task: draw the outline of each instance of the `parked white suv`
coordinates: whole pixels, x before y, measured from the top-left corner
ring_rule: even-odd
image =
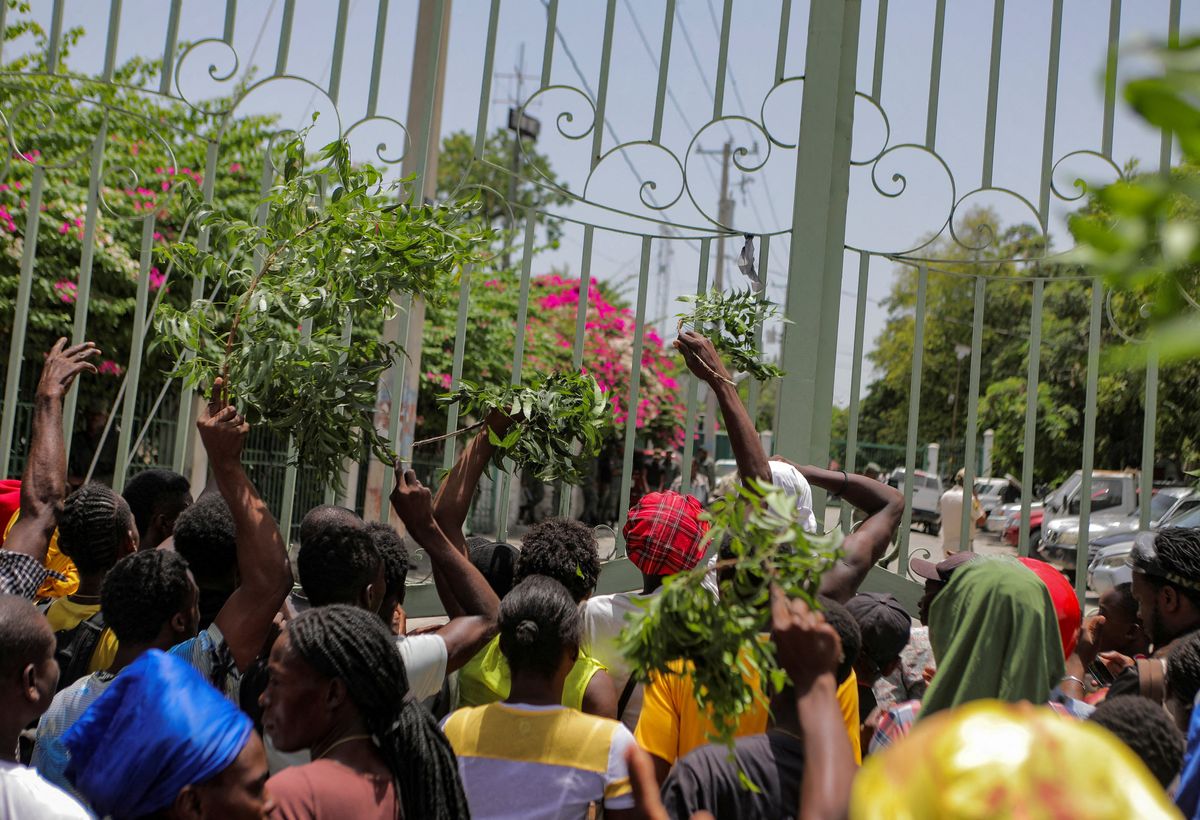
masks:
[[[921,526],[930,535],[936,535],[940,532],[941,518],[938,510],[939,502],[943,493],[943,485],[939,476],[920,470],[915,470],[913,475],[912,498],[912,524]],[[905,469],[897,468],[887,477],[887,484],[903,492],[905,480]]]

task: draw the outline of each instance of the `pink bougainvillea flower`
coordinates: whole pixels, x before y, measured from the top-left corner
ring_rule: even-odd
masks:
[[[54,288],[57,292],[60,300],[64,303],[71,304],[76,301],[77,285],[75,282],[68,280],[60,280],[54,284]]]
[[[101,360],[98,365],[98,372],[102,375],[110,375],[116,377],[120,376],[124,372],[122,366],[115,362],[110,360]]]
[[[68,233],[70,229],[70,224],[64,221],[60,226],[59,233],[64,235]]]
[[[165,283],[166,275],[160,272],[157,267],[152,267],[149,272],[149,286],[152,291],[157,291]]]
[[[242,171],[242,164],[235,162],[230,164],[229,168],[230,172],[236,173]]]

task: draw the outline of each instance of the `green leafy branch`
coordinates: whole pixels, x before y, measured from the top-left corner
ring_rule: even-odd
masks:
[[[709,739],[732,748],[735,732],[742,717],[753,708],[765,706],[771,691],[784,687],[787,674],[778,666],[774,644],[765,638],[770,618],[770,583],[777,582],[789,597],[799,597],[817,609],[816,596],[822,577],[840,557],[842,536],[838,530],[819,537],[805,532],[797,513],[795,498],[768,484],[753,482],[718,500],[701,518],[711,523],[706,542],[724,545],[717,565],[719,600],[701,585],[709,567],[704,564],[666,579],[659,594],[649,599],[641,616],[630,618],[621,636],[621,651],[641,678],[648,679],[651,673],[692,675],[694,696],[702,714],[710,714],[716,731]]]
[[[764,361],[758,348],[758,331],[766,321],[778,315],[778,305],[761,297],[751,289],[726,293],[714,288],[708,294],[680,296],[678,301],[694,304],[691,313],[677,314],[679,330],[686,324],[709,337],[720,354],[736,371],[747,373],[758,382],[782,377],[785,373],[778,366]]]
[[[1200,159],[1200,38],[1158,49],[1154,55],[1162,66],[1161,73],[1132,80],[1123,88],[1126,101],[1147,123],[1177,139],[1186,164],[1165,174],[1138,174],[1089,191],[1089,208],[1071,217],[1069,226],[1078,246],[1066,256],[1066,261],[1080,264],[1104,276],[1108,286],[1142,303],[1138,314],[1150,327],[1149,345],[1125,346],[1115,350],[1114,363],[1127,366],[1143,364],[1152,350],[1164,361],[1181,360],[1200,354],[1200,319],[1193,296],[1200,281],[1200,178],[1196,172]]]
[[[516,419],[515,425],[502,437],[489,428],[489,438],[496,451],[492,461],[497,469],[505,470],[504,459],[511,459],[518,467],[533,471],[539,481],[549,482],[561,479],[569,484],[581,484],[587,463],[599,453],[605,433],[611,426],[611,416],[607,412],[607,400],[595,379],[587,374],[558,372],[523,386],[486,386],[464,381],[455,391],[443,395],[438,399],[445,404],[460,403],[460,414],[484,417],[496,410]]]
[[[283,144],[276,183],[259,205],[260,220],[253,221],[205,203],[196,188],[181,186],[182,203],[207,242],[176,242],[165,249],[183,279],[203,281],[219,298],[197,301],[183,311],[163,304],[156,315],[157,342],[180,362],[173,373],[191,387],[206,387],[223,376],[230,396],[251,423],[294,438],[296,463],[316,472],[329,484],[339,485],[344,460],[358,453],[363,436],[380,459],[394,460],[388,441],[376,430],[374,419],[378,381],[404,351],[397,343],[379,341],[379,329],[397,310],[393,294],[413,294],[435,302],[443,298],[459,271],[486,251],[491,231],[477,223],[473,202],[438,205],[395,203],[396,190],[406,181],[386,183],[377,168],[352,165],[344,139],[326,145],[312,163],[305,152],[302,133]],[[355,333],[344,333],[352,317]]]

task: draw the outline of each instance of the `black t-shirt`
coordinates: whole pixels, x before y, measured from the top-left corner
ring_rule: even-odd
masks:
[[[674,766],[663,787],[663,798],[669,817],[685,820],[697,811],[708,810],[718,819],[755,817],[792,819],[797,815],[804,762],[803,744],[798,738],[776,731],[737,739],[734,754],[747,776],[761,790],[757,794],[745,788],[739,780],[737,764],[730,760],[726,748],[719,745],[702,746],[688,754]]]

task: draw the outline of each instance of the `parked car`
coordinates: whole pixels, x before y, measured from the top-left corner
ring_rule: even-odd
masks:
[[[942,481],[939,476],[920,470],[914,470],[911,501],[912,511],[912,524],[921,526],[928,534],[936,536],[940,531],[941,521],[938,505],[943,491]],[[905,481],[905,470],[897,467],[888,477],[886,483],[903,492]]]
[[[1003,478],[981,478],[976,480],[974,484],[974,490],[985,513],[990,514],[998,507],[1018,501],[1021,494],[1021,486],[1015,477],[1006,474]]]
[[[1090,518],[1086,542],[1112,533],[1137,531],[1140,524],[1140,512],[1138,508],[1138,493],[1136,487],[1127,486],[1127,477],[1121,476],[1099,478],[1100,486],[1094,488],[1093,504],[1106,498],[1113,502],[1113,493],[1120,501],[1119,508],[1100,512]],[[1044,558],[1064,570],[1073,571],[1076,561],[1077,546],[1080,540],[1079,520],[1077,515],[1057,519],[1043,528],[1042,554]],[[1179,486],[1157,489],[1151,497],[1151,528],[1156,528],[1165,520],[1176,513],[1200,504],[1200,497],[1191,488]],[[1069,509],[1075,513],[1078,509],[1077,500],[1071,500]]]
[[[1131,570],[1126,564],[1126,559],[1131,551],[1138,531],[1118,533],[1101,537],[1093,541],[1089,546],[1089,556],[1088,585],[1098,594],[1102,594],[1117,585],[1131,581]],[[1194,506],[1163,521],[1159,528],[1181,527],[1192,528],[1200,527],[1200,506]]]
[[[1108,511],[1116,513],[1128,513],[1137,508],[1137,485],[1138,473],[1134,471],[1094,470],[1091,476],[1092,514]],[[1047,526],[1060,519],[1067,518],[1078,518],[1081,502],[1080,494],[1082,479],[1082,471],[1076,471],[1065,481],[1044,497],[1045,521]]]
[[[1041,502],[1035,502],[1031,504],[1030,519],[1030,547],[1035,549],[1040,545],[1044,510]],[[1003,535],[1004,542],[1014,547],[1019,546],[1019,539],[1021,519],[1021,508],[1018,503],[1015,511],[1011,512],[1006,520]]]
[[[1155,530],[1167,519],[1200,505],[1200,494],[1189,487],[1174,486],[1155,489],[1151,498],[1150,527]],[[1090,543],[1097,538],[1122,532],[1133,532],[1140,528],[1140,510],[1136,507],[1128,513],[1100,512],[1090,518],[1087,542]],[[1077,545],[1079,540],[1079,519],[1065,518],[1054,522],[1046,528],[1046,543],[1066,547]]]
[[[1009,520],[1013,512],[1019,513],[1021,507],[1020,503],[1011,503],[997,506],[989,514],[985,526],[985,531],[996,535],[1002,537],[1009,523]],[[1034,502],[1034,504],[1040,506],[1040,502]]]

